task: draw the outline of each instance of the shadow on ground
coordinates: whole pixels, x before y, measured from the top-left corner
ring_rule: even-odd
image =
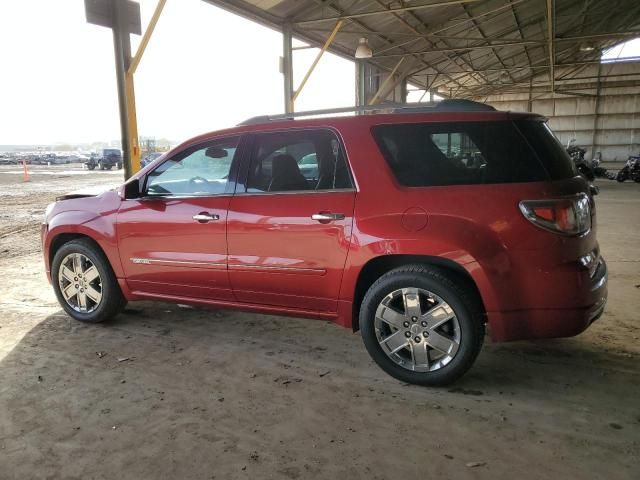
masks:
[[[403,476],[458,478],[517,478],[638,478],[640,436],[640,372],[636,358],[623,352],[606,352],[583,338],[486,346],[473,370],[456,385],[439,390],[403,385],[382,373],[369,359],[358,335],[327,322],[221,311],[185,309],[173,305],[141,303],[108,324],[86,325],[71,320],[62,312],[51,315],[31,330],[0,363],[0,478],[336,478],[339,474],[355,478],[389,478]]]

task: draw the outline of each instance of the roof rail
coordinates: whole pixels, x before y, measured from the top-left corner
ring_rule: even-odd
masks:
[[[292,120],[296,118],[321,115],[327,115],[344,113],[361,112],[402,113],[422,113],[447,112],[495,111],[495,108],[486,104],[464,99],[446,99],[438,102],[420,103],[386,103],[374,105],[335,108],[296,112],[283,114],[258,116],[250,118],[237,125],[243,126],[267,123],[271,121],[275,121]]]

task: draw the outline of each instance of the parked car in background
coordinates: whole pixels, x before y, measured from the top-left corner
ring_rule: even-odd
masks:
[[[85,164],[89,170],[93,170],[97,168],[100,170],[110,170],[115,166],[117,170],[122,168],[122,154],[121,150],[108,148],[110,149],[104,149],[99,153],[93,153],[86,162]]]
[[[63,197],[47,208],[41,232],[46,270],[62,308],[72,317],[85,322],[101,322],[119,314],[129,300],[158,300],[329,320],[361,333],[366,349],[383,371],[404,382],[437,386],[455,381],[472,366],[483,344],[486,328],[494,341],[574,336],[584,330],[602,314],[607,296],[607,269],[596,240],[595,192],[581,176],[540,115],[504,112],[474,102],[446,100],[429,109],[398,109],[395,113],[314,119],[263,118],[187,141],[141,171],[116,190],[97,195],[78,193]]]
[[[12,165],[18,163],[17,159],[14,157],[8,155],[2,154],[0,154],[0,165]]]

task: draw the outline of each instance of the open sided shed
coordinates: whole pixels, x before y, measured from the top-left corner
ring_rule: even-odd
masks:
[[[549,116],[553,127],[563,142],[575,137],[579,144],[600,152],[606,160],[621,160],[639,148],[640,114],[640,57],[623,63],[600,64],[602,51],[616,44],[640,35],[640,2],[633,0],[444,0],[204,0],[284,33],[284,57],[285,98],[295,98],[301,88],[292,86],[291,69],[296,59],[291,49],[290,35],[317,47],[323,47],[352,60],[360,38],[366,38],[373,52],[372,58],[357,61],[356,77],[357,103],[362,104],[406,100],[407,90],[424,89],[423,99],[434,93],[446,97],[466,98],[488,102],[502,109],[535,111]],[[293,110],[293,102],[287,101],[286,109]]]
[[[405,102],[409,91],[420,91],[419,100],[435,95],[484,101],[501,109],[535,111],[549,116],[552,126],[564,143],[573,138],[592,153],[601,152],[604,160],[622,160],[639,149],[640,113],[640,57],[629,58],[623,63],[601,64],[602,52],[613,45],[640,36],[640,2],[634,0],[443,0],[203,0],[209,3],[279,31],[283,34],[282,72],[286,113],[295,110],[295,101],[324,52],[329,51],[355,61],[356,104],[367,105],[389,101]],[[126,47],[115,46],[125,52],[117,62],[127,81],[121,85],[121,110],[124,138],[129,138],[124,153],[132,152],[132,170],[136,171],[138,152],[132,77],[166,0],[160,0],[137,54],[131,58]],[[320,51],[299,86],[292,83],[296,48],[319,47]],[[122,31],[126,30],[126,0],[84,0],[89,4],[111,2]],[[363,38],[370,48],[370,55],[355,60],[356,49]],[[292,38],[307,42],[307,47],[293,47]],[[128,44],[128,32],[120,34],[119,41]]]

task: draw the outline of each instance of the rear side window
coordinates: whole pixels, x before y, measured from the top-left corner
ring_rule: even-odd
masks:
[[[328,130],[296,130],[298,131],[277,132],[256,134],[250,164],[246,190],[251,193],[262,192],[309,191],[309,192],[352,188],[351,178],[342,146],[335,134]]]
[[[381,125],[373,128],[373,135],[382,153],[400,184],[414,187],[448,185],[483,184],[539,181],[548,179],[549,175],[537,155],[512,121],[498,122],[436,123]]]
[[[553,134],[545,122],[537,120],[524,120],[515,122],[518,128],[534,150],[552,179],[556,180],[570,178],[578,174],[575,165],[562,145]]]

